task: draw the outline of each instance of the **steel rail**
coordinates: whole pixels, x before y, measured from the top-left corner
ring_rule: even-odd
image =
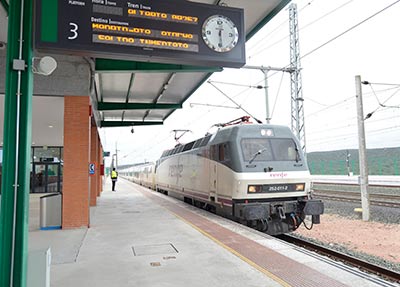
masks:
[[[355,181],[342,181],[338,180],[334,181],[334,180],[329,182],[327,181],[312,180],[313,185],[314,184],[321,185],[334,185],[353,186],[359,186],[359,184]],[[399,188],[400,186],[400,182],[395,181],[389,182],[385,183],[387,184],[377,182],[371,180],[368,185],[374,187],[393,188]]]
[[[334,260],[338,260],[356,267],[362,270],[379,276],[385,279],[393,282],[400,283],[400,273],[384,268],[368,262],[329,248],[320,245],[306,240],[289,235],[284,234],[276,237],[284,241],[295,245],[318,253],[329,257]]]
[[[360,192],[345,191],[319,190],[313,190],[313,196],[317,198],[323,198],[333,200],[343,201],[360,202]],[[395,207],[400,207],[400,196],[395,195],[381,194],[370,194],[370,200],[371,204],[380,206]]]

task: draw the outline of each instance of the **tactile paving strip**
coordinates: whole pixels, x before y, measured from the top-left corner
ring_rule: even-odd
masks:
[[[338,287],[348,286],[319,272],[303,264],[297,262],[269,248],[259,244],[241,235],[235,233],[209,220],[159,197],[149,192],[145,192],[138,190],[144,195],[183,219],[200,230],[204,234],[219,241],[230,249],[241,258],[249,260],[269,273],[274,275],[279,283],[287,283],[283,286],[308,287],[319,287],[323,286]]]

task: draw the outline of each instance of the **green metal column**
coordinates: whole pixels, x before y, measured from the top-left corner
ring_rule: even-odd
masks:
[[[33,77],[31,70],[32,48],[32,8],[33,0],[9,0],[8,36],[6,66],[6,85],[4,119],[3,172],[0,223],[0,286],[9,287],[26,286],[27,262],[28,230],[29,204],[30,174],[31,130]],[[20,53],[25,63],[25,68],[21,71],[17,71],[21,65],[13,65],[14,60],[20,59]],[[20,52],[20,32],[23,28],[22,39],[23,46]],[[14,190],[15,174],[18,182],[16,196]],[[20,112],[19,125],[17,125],[18,106]],[[20,86],[20,92],[18,95],[18,86]],[[18,80],[20,74],[21,81]]]

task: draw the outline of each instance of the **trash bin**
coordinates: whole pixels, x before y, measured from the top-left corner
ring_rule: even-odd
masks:
[[[43,230],[61,229],[61,223],[62,201],[62,195],[60,192],[55,194],[51,194],[40,197],[40,229]]]

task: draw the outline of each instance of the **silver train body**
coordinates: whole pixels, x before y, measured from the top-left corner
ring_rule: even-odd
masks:
[[[242,124],[227,127],[220,129],[216,133],[186,144],[177,146],[173,149],[165,151],[155,165],[155,190],[169,195],[258,229],[272,235],[282,234],[295,230],[303,221],[306,215],[312,215],[312,223],[319,223],[319,215],[323,213],[323,202],[316,200],[310,199],[310,175],[307,164],[298,142],[288,127],[269,125]]]
[[[125,178],[138,184],[154,190],[156,186],[155,183],[155,164],[151,162],[145,162],[147,163],[142,163],[134,165],[124,169],[119,172],[119,175]]]

